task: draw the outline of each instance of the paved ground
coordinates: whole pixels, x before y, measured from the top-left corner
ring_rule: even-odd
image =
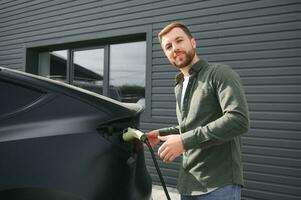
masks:
[[[165,193],[161,185],[153,185],[152,194],[153,200],[167,200]],[[170,187],[166,188],[168,189],[171,200],[180,200],[180,198],[179,194],[175,188],[171,188]]]

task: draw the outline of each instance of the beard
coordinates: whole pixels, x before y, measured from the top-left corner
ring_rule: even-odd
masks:
[[[178,68],[183,68],[191,64],[195,55],[196,52],[195,49],[191,49],[191,50],[187,52],[185,51],[181,52],[185,55],[184,58],[184,62],[180,64],[177,64],[177,61],[173,61],[173,63],[172,64],[176,66]]]

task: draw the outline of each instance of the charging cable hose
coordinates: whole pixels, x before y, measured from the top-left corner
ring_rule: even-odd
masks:
[[[148,138],[146,137],[144,133],[136,129],[130,128],[128,128],[123,131],[123,135],[122,137],[124,141],[128,142],[134,139],[138,139],[142,142],[146,144],[151,154],[155,167],[159,177],[161,183],[166,196],[167,200],[171,200],[171,199],[168,192],[166,185],[159,167],[158,163],[156,159],[155,154],[151,145],[149,142]]]

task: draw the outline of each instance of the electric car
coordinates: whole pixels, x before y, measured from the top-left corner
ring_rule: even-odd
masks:
[[[31,74],[0,67],[0,199],[19,200],[92,200],[96,199],[119,200],[151,200],[151,179],[145,165],[143,146],[139,141],[125,142],[122,139],[123,130],[129,127],[139,128],[139,117],[143,108],[137,104],[122,103],[95,93],[69,85]]]

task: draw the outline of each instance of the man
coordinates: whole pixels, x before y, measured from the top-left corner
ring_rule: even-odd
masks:
[[[199,57],[196,52],[196,41],[193,37],[188,29],[184,24],[176,22],[168,25],[159,33],[159,39],[164,52],[171,64],[177,67],[181,71],[176,77],[175,93],[176,97],[176,110],[178,122],[178,126],[154,130],[148,133],[147,136],[152,146],[158,145],[160,141],[164,142],[158,150],[158,155],[165,161],[171,161],[183,154],[182,166],[180,168],[177,188],[180,194],[182,200],[233,200],[240,199],[241,186],[243,185],[243,179],[241,157],[241,148],[240,135],[248,131],[249,125],[249,119],[247,103],[239,76],[226,65],[209,63]]]

